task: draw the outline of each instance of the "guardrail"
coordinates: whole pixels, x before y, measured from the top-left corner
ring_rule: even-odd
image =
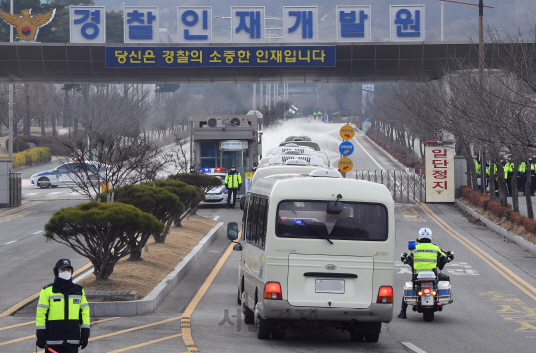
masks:
[[[356,180],[364,180],[385,185],[391,193],[393,197],[393,200],[401,202],[410,202],[410,195],[415,198],[420,200],[421,202],[425,202],[426,196],[426,188],[425,177],[421,173],[417,174],[413,171],[401,170],[382,170],[366,171],[363,169],[362,171],[356,170]]]
[[[18,173],[10,172],[9,175],[9,199],[10,207],[20,207],[22,199],[22,173]]]

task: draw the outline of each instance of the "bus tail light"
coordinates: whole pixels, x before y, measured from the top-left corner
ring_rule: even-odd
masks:
[[[377,303],[393,303],[393,288],[390,286],[383,286],[381,287],[380,287],[377,299]]]
[[[264,299],[271,299],[282,300],[282,295],[280,283],[276,282],[268,282],[265,284],[264,295]]]

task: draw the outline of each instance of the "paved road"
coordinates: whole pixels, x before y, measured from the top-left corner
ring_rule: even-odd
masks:
[[[472,224],[451,205],[426,205],[410,203],[396,206],[397,236],[397,254],[405,251],[408,240],[415,239],[418,229],[426,225],[434,230],[434,239],[444,250],[455,250],[455,261],[446,268],[454,287],[454,303],[437,315],[433,323],[425,323],[420,315],[409,311],[407,320],[394,319],[390,324],[384,325],[379,344],[350,343],[348,333],[332,330],[315,331],[299,330],[290,332],[284,341],[259,341],[252,330],[243,323],[236,303],[238,252],[227,252],[230,243],[224,238],[217,239],[201,262],[196,266],[156,312],[142,317],[118,318],[94,324],[92,328],[93,340],[84,352],[185,352],[194,348],[186,348],[184,341],[190,332],[196,348],[201,352],[248,352],[253,350],[271,352],[461,352],[533,352],[536,336],[536,257],[481,226]],[[33,308],[29,307],[14,316],[0,319],[0,352],[33,352],[33,324],[3,329],[12,325],[22,324],[33,321]],[[363,144],[369,153],[356,151],[353,162],[372,169],[376,162],[384,168],[394,168],[387,160],[377,159],[378,153]],[[241,211],[214,208],[200,210],[201,216],[218,217],[218,221],[240,221]],[[400,303],[402,283],[409,278],[408,267],[398,263],[395,272],[395,302]],[[181,327],[181,314],[191,309],[191,329]],[[17,276],[13,276],[11,296],[19,284]],[[332,139],[325,142],[327,147],[338,144]],[[199,295],[192,301],[196,306],[188,305],[200,287]],[[333,137],[333,131],[329,130],[326,135]],[[9,341],[29,337],[16,342]],[[275,140],[285,136],[271,137]],[[221,265],[214,269],[222,258]],[[207,284],[201,287],[207,278]]]

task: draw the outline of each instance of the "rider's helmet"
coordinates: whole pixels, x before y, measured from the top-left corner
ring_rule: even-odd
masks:
[[[418,240],[420,241],[423,239],[429,239],[431,242],[432,238],[432,232],[430,228],[421,228],[419,231],[418,236]]]

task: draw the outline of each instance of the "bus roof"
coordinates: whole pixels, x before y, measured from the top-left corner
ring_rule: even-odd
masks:
[[[360,180],[335,178],[313,177],[305,177],[294,174],[287,174],[261,179],[256,184],[251,187],[250,192],[269,196],[277,202],[280,200],[327,200],[334,201],[339,193],[342,197],[341,202],[363,202],[378,203],[395,206],[392,196],[386,187],[381,184]]]

